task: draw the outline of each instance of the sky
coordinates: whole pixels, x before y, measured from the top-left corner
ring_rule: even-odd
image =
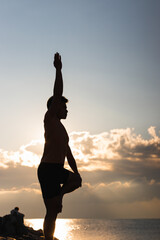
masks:
[[[17,205],[27,218],[44,217],[45,210],[36,173],[43,151],[44,137],[43,120],[46,109],[47,99],[52,95],[55,76],[55,71],[53,64],[54,53],[58,52],[62,55],[64,88],[64,95],[69,99],[68,108],[68,118],[63,123],[70,136],[70,144],[83,180],[83,187],[71,194],[66,195],[64,199],[64,209],[60,217],[93,218],[160,218],[160,124],[159,120],[160,116],[159,106],[160,98],[160,73],[159,69],[160,55],[159,43],[160,39],[160,2],[156,0],[98,0],[45,0],[0,0],[0,29],[1,33],[0,46],[0,108],[1,112],[0,127],[0,215],[3,216]]]

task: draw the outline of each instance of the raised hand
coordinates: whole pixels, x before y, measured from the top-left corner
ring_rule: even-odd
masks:
[[[61,58],[60,54],[57,52],[54,56],[54,60],[53,64],[54,66],[57,70],[61,70],[62,69],[62,65]]]

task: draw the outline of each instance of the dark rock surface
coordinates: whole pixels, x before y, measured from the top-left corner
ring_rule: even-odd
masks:
[[[42,230],[37,230],[37,231],[30,227],[25,226],[24,223],[24,215],[18,212],[16,213],[13,211],[11,211],[11,214],[6,215],[2,217],[0,217],[0,240],[40,240],[44,239],[43,232]]]

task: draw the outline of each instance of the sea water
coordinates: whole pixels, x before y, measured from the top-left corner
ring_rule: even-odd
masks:
[[[56,223],[56,227],[55,236],[60,240],[99,240],[160,240],[160,219],[150,219],[116,220],[93,219],[57,219]],[[28,219],[25,223],[31,226],[35,229],[42,229],[43,223],[43,219]]]

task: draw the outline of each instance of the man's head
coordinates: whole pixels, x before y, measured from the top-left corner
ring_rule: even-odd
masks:
[[[68,113],[66,103],[68,102],[68,98],[67,100],[63,95],[61,98],[60,108],[59,106],[57,113],[57,117],[60,119],[66,119],[67,115],[67,111]],[[49,98],[47,102],[47,107],[49,111],[49,107],[50,108],[52,103],[54,100],[53,96]]]

